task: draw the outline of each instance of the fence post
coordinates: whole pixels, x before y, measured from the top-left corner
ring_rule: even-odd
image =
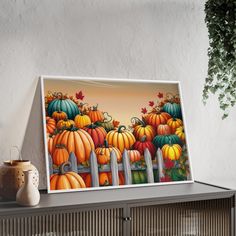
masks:
[[[77,160],[75,155],[74,152],[71,152],[69,156],[69,161],[71,164],[71,171],[78,173]]]
[[[110,163],[112,178],[112,185],[114,186],[118,186],[119,184],[118,166],[117,161],[117,157],[113,149],[110,154]]]
[[[162,152],[160,148],[158,148],[156,157],[157,159],[158,166],[159,182],[161,182],[161,178],[165,177],[164,172],[164,165]]]
[[[90,154],[90,165],[91,173],[92,187],[99,187],[99,176],[98,169],[97,158],[95,153],[93,149]]]
[[[53,161],[51,156],[49,152],[48,154],[48,158],[49,170],[49,174],[52,175],[53,173]]]
[[[130,163],[130,159],[128,155],[128,153],[126,149],[125,148],[123,154],[122,158],[123,164],[124,173],[125,181],[125,185],[131,185],[132,183],[132,177]]]
[[[147,181],[149,183],[154,183],[154,178],[153,171],[152,160],[151,155],[148,149],[149,148],[145,148],[144,153],[144,157],[146,164]]]

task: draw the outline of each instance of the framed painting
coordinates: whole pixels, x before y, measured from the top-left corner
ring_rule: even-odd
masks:
[[[80,191],[158,185],[166,184],[193,183],[193,177],[187,141],[186,127],[181,96],[180,82],[168,81],[115,79],[70,77],[42,76],[41,80],[45,149],[48,193],[71,191]]]

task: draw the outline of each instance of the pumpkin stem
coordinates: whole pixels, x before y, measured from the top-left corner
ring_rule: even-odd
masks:
[[[134,124],[141,124],[142,127],[145,127],[146,126],[145,122],[137,117],[132,117],[131,119],[131,123]]]
[[[63,100],[63,93],[61,92],[57,92],[57,94],[56,94],[59,99],[62,100]]]
[[[65,167],[68,166],[68,168],[71,168],[71,163],[69,162],[65,162],[61,164],[59,168],[59,175],[63,175],[68,171],[65,171]]]
[[[93,123],[91,123],[91,124],[86,126],[87,128],[94,129],[98,126],[97,125]]]
[[[69,130],[72,131],[77,131],[78,129],[75,125],[71,124]]]
[[[127,126],[122,125],[118,127],[118,133],[122,133],[122,132],[123,127],[125,131],[126,127]]]
[[[98,105],[98,104],[95,106],[93,106],[93,111],[97,111]]]
[[[105,138],[104,143],[105,148],[109,148],[109,145],[107,140]]]
[[[147,138],[146,135],[143,135],[141,139],[140,140],[141,142],[145,142]]]
[[[56,144],[56,146],[54,147],[61,149],[65,149],[67,147],[63,144]]]

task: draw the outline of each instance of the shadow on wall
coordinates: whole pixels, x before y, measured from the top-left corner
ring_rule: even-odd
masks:
[[[46,167],[45,160],[44,139],[43,132],[42,111],[41,88],[41,84],[39,79],[38,81],[33,101],[28,121],[24,138],[22,148],[22,156],[26,159],[32,161],[32,164],[36,166],[39,172],[39,189],[45,189],[46,187]]]

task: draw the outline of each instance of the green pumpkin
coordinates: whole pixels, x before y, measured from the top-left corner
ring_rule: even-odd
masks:
[[[157,148],[161,148],[166,144],[178,144],[182,146],[182,142],[180,138],[176,135],[158,135],[153,139],[153,143],[156,147]]]
[[[113,123],[111,122],[112,118],[107,112],[104,112],[104,114],[105,118],[103,122],[99,122],[101,121],[96,122],[96,125],[103,127],[106,131],[107,132],[108,132],[115,129]]]
[[[49,103],[47,111],[49,116],[52,116],[53,112],[56,111],[62,111],[66,113],[68,117],[68,119],[72,119],[73,120],[76,115],[80,114],[80,112],[76,103],[73,101],[69,99],[56,99]]]
[[[132,171],[132,184],[142,184],[147,183],[147,178],[146,171]]]
[[[163,106],[163,111],[169,113],[172,117],[177,118],[183,119],[182,118],[182,113],[180,104],[168,102]]]

